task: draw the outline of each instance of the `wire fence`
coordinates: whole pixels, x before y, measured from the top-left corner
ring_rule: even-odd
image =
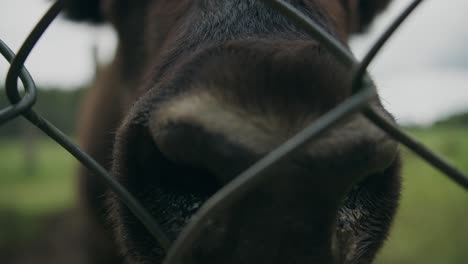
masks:
[[[42,35],[63,8],[63,1],[55,2],[35,27],[16,55],[9,48],[0,38],[0,52],[10,64],[5,85],[6,94],[11,104],[5,108],[0,110],[0,127],[7,122],[22,116],[64,148],[86,167],[104,180],[110,189],[116,193],[122,201],[137,217],[167,253],[165,264],[172,264],[181,263],[182,252],[188,249],[200,234],[208,219],[230,205],[250,190],[254,188],[268,177],[268,170],[272,169],[277,163],[289,157],[303,146],[324,133],[333,126],[351,114],[361,111],[363,115],[395,139],[464,188],[468,190],[468,176],[407,134],[369,107],[370,99],[376,95],[376,87],[368,75],[367,68],[387,41],[411,13],[421,4],[424,0],[414,0],[408,6],[388,27],[368,52],[362,61],[357,61],[349,51],[316,23],[284,0],[259,0],[269,5],[311,35],[325,47],[342,63],[353,71],[352,87],[353,95],[342,103],[289,139],[238,176],[205,202],[179,236],[176,241],[170,241],[158,224],[146,209],[117,181],[100,165],[76,145],[63,133],[34,110],[33,107],[37,99],[37,88],[32,77],[24,66],[26,59]],[[20,93],[18,86],[18,77],[24,86],[24,92]]]

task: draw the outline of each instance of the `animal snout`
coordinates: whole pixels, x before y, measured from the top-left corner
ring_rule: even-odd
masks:
[[[81,134],[87,150],[100,162],[110,166],[112,175],[150,212],[169,239],[174,241],[203,203],[241,172],[352,95],[350,69],[344,66],[309,34],[263,1],[251,0],[180,0],[174,1],[64,0],[68,16],[78,20],[110,22],[117,33],[118,45],[114,59],[90,94],[83,116],[84,128]],[[267,170],[261,183],[207,222],[192,248],[180,253],[185,264],[240,264],[371,263],[386,237],[398,204],[400,185],[399,161],[396,144],[360,114],[355,113]],[[118,197],[111,192],[105,195],[107,188],[90,173],[83,170],[83,190],[87,215],[109,241],[116,242],[109,257],[117,257],[119,251],[124,253],[126,263],[162,263],[166,253]],[[344,44],[353,34],[366,28],[377,14],[389,4],[390,0],[284,0],[320,26],[337,41]],[[391,119],[375,97],[369,106]],[[106,235],[111,228],[115,236]]]
[[[264,40],[258,41],[232,41],[206,50],[195,55],[177,70],[173,72],[174,80],[167,85],[171,87],[178,86],[177,90],[182,91],[165,100],[149,112],[149,122],[150,134],[160,150],[172,160],[187,163],[209,169],[218,177],[223,184],[257,160],[280,145],[343,101],[351,95],[349,70],[337,63],[336,59],[315,42],[309,41],[294,41],[270,42]],[[305,147],[290,161],[309,168],[341,172],[356,177],[368,175],[380,170],[386,169],[396,156],[397,144],[360,114],[353,114],[339,125]],[[383,109],[376,98],[370,106],[391,118]],[[154,87],[161,90],[165,87]]]
[[[206,171],[218,186],[224,185],[261,158],[350,96],[348,70],[336,64],[335,60],[314,43],[290,43],[278,45],[258,42],[252,46],[245,43],[230,43],[193,58],[187,69],[181,68],[179,73],[184,79],[184,91],[158,105],[149,115],[149,133],[158,148],[165,157],[173,162]],[[398,154],[397,144],[365,118],[361,113],[356,113],[312,141],[289,158],[275,165],[264,182],[254,190],[228,208],[207,226],[192,252],[183,252],[194,264],[216,259],[226,252],[235,251],[231,263],[240,263],[243,258],[261,259],[265,263],[331,263],[343,255],[353,258],[354,254],[342,249],[339,253],[333,251],[332,238],[336,236],[336,241],[345,241],[341,234],[350,232],[336,232],[337,224],[346,210],[347,197],[359,197],[370,184],[368,178],[380,178],[386,184],[396,166]],[[375,98],[370,107],[389,117]],[[367,194],[382,199],[376,187]],[[364,208],[373,207],[362,202]],[[272,249],[278,250],[277,254],[271,254]],[[350,235],[352,241],[360,239]],[[241,56],[244,60],[235,60]],[[321,242],[310,246],[315,241]]]
[[[203,202],[240,173],[310,124],[351,96],[350,71],[314,41],[285,41],[277,42],[258,39],[254,41],[231,41],[201,50],[187,57],[165,73],[165,77],[137,102],[118,131],[114,151],[113,174],[151,210],[171,238],[175,239]],[[191,252],[182,252],[189,263],[244,263],[247,258],[253,263],[333,263],[346,260],[348,264],[363,259],[372,259],[375,252],[369,247],[378,247],[386,233],[397,204],[399,183],[397,144],[359,113],[354,113],[266,172],[265,181],[208,222]],[[132,216],[125,208],[119,207],[117,220],[121,233],[125,233],[124,248],[133,255],[148,255],[161,260],[164,253],[152,241],[139,225],[122,221]],[[391,119],[375,97],[369,106]],[[362,244],[365,239],[365,246],[357,250],[351,245]],[[375,240],[367,242],[370,232]]]
[[[207,169],[214,174],[221,184],[225,184],[262,157],[292,137],[307,125],[317,120],[318,115],[311,112],[309,117],[304,115],[299,121],[295,121],[295,127],[284,127],[291,120],[282,120],[282,115],[270,116],[246,112],[237,108],[208,94],[197,94],[172,100],[151,115],[150,128],[152,137],[159,149],[171,160]],[[316,139],[312,141],[291,157],[288,163],[307,169],[311,175],[306,175],[304,179],[312,184],[315,171],[325,171],[336,176],[332,179],[322,179],[320,184],[314,187],[328,188],[335,193],[346,191],[352,183],[375,173],[382,172],[390,166],[398,154],[398,145],[382,131],[360,114],[354,114]]]

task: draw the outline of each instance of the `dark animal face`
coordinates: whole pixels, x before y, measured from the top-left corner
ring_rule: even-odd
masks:
[[[105,106],[123,112],[113,147],[112,172],[149,209],[171,238],[175,238],[203,202],[221,187],[264,155],[351,95],[350,70],[340,64],[323,46],[259,0],[124,0],[78,1],[68,0],[68,15],[79,20],[110,21],[119,34],[119,47],[105,86],[114,86],[119,98]],[[399,198],[399,162],[396,144],[359,114],[356,114],[275,168],[267,181],[211,221],[185,258],[188,263],[370,263],[386,237]],[[292,4],[323,26],[328,32],[344,43],[352,33],[364,30],[376,14],[388,4],[388,0],[290,0]],[[160,263],[163,257],[162,251],[140,223],[113,195],[109,207],[115,227],[115,233],[131,263]],[[376,97],[372,106],[387,115]]]

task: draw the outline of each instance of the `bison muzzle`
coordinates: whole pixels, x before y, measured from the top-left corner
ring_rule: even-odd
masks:
[[[114,60],[100,76],[95,88],[91,90],[84,106],[80,134],[82,144],[97,160],[106,165],[123,185],[143,203],[173,241],[200,206],[219,189],[263,156],[328,111],[351,96],[351,70],[343,65],[318,42],[259,0],[95,0],[65,0],[69,18],[94,22],[110,22],[118,33],[119,43]],[[319,263],[371,263],[387,235],[398,204],[400,186],[399,157],[397,144],[360,114],[354,114],[274,168],[266,181],[210,221],[189,252],[184,252],[184,263],[284,263],[292,264]],[[83,170],[81,189],[92,235],[89,240],[90,263],[163,263],[164,252],[141,224],[120,201],[89,173]],[[365,30],[375,15],[388,5],[389,0],[290,0],[289,2],[319,24],[339,41],[345,44],[351,34]],[[378,98],[374,98],[370,106],[392,121],[391,116],[383,109]]]

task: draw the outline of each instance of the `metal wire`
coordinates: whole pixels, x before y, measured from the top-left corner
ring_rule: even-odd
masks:
[[[375,43],[359,64],[345,46],[339,42],[308,17],[284,0],[262,0],[311,35],[330,51],[336,58],[353,71],[352,88],[354,95],[278,147],[233,180],[207,201],[195,215],[176,241],[168,253],[164,264],[179,264],[184,252],[189,249],[204,227],[207,219],[224,209],[265,180],[268,171],[274,169],[275,164],[287,159],[303,146],[329,129],[341,120],[351,114],[360,111],[377,126],[463,187],[468,190],[468,177],[462,172],[434,153],[422,144],[402,131],[392,123],[367,106],[370,99],[375,96],[375,86],[367,72],[368,67],[382,47],[405,20],[423,0],[414,0],[394,21]],[[110,188],[135,215],[143,224],[166,252],[172,244],[148,211],[144,209],[138,201],[100,165],[78,147],[58,129],[38,114],[32,109],[37,97],[37,89],[32,78],[24,66],[27,57],[41,36],[63,7],[63,1],[58,1],[53,4],[28,37],[16,57],[5,43],[0,40],[0,52],[11,65],[6,79],[6,94],[12,105],[0,110],[0,126],[6,122],[22,115],[70,153],[86,167],[104,180]],[[22,97],[17,86],[18,76],[25,87],[25,92]]]
[[[324,30],[319,30],[320,26],[284,0],[263,0],[292,21],[305,30],[314,37],[322,41],[321,44],[325,46],[333,54],[345,64],[355,68],[355,76],[352,83],[354,85],[358,85],[363,82],[369,82],[366,70],[369,65],[383,46],[396,30],[404,21],[420,4],[423,0],[415,0],[400,14],[375,43],[359,66],[352,55],[343,48],[343,45],[336,41]],[[409,135],[405,133],[394,124],[370,108],[363,112],[365,116],[376,125],[389,134],[389,135],[425,160],[431,165],[468,190],[468,176],[436,154],[417,140]],[[357,91],[360,87],[354,86],[352,90]]]
[[[18,114],[21,114],[33,124],[64,148],[78,160],[87,168],[103,179],[110,189],[116,193],[122,201],[143,224],[163,248],[167,250],[170,246],[170,241],[148,211],[115,179],[99,164],[70,140],[67,136],[32,109],[34,102],[29,97],[26,106],[22,108],[12,108],[19,113],[15,113],[8,109],[0,112],[0,120],[5,120]],[[36,44],[40,37],[63,8],[63,1],[56,1],[50,8],[33,30],[25,42],[21,47],[17,57],[2,41],[0,44],[0,49],[5,52],[7,59],[14,57],[12,64],[7,77],[6,86],[7,95],[12,104],[18,102],[22,102],[18,89],[16,85],[18,74],[24,75],[26,90],[36,97],[37,89],[23,65],[32,49]]]
[[[185,252],[190,250],[193,244],[203,231],[210,219],[214,217],[261,183],[268,176],[267,172],[274,169],[274,165],[288,158],[303,146],[324,132],[337,122],[365,105],[374,94],[375,88],[374,84],[367,76],[367,67],[387,40],[421,1],[417,0],[389,27],[369,51],[362,63],[357,63],[353,56],[347,51],[345,47],[324,30],[315,22],[303,14],[290,4],[282,0],[263,0],[274,8],[303,28],[323,45],[346,65],[355,68],[352,85],[354,91],[360,90],[364,81],[366,82],[365,89],[359,92],[288,140],[234,179],[206,202],[200,209],[178,238],[169,252],[164,264],[176,264],[181,263]],[[385,120],[368,107],[365,112],[374,113],[373,118]]]
[[[22,115],[20,114],[29,109],[36,101],[37,95],[37,91],[35,87],[34,81],[28,71],[23,67],[20,72],[19,76],[25,88],[25,93],[24,97],[20,99],[20,101],[0,110],[0,126],[12,119]],[[11,49],[0,39],[0,53],[8,62],[12,62],[15,55]]]
[[[361,86],[361,81],[365,78],[366,72],[368,67],[382,48],[396,31],[408,17],[424,0],[415,0],[395,19],[381,35],[367,53],[357,69],[355,70],[353,79],[352,84],[353,91],[358,90]]]
[[[209,199],[204,204],[198,211],[175,242],[168,254],[164,264],[172,264],[181,263],[185,252],[190,249],[195,241],[204,229],[209,219],[234,203],[265,180],[269,171],[274,170],[274,166],[282,161],[287,159],[299,150],[305,145],[322,134],[349,115],[365,107],[368,102],[375,94],[373,87],[369,85],[368,87],[350,98],[314,122],[271,152],[244,172],[235,178]]]

